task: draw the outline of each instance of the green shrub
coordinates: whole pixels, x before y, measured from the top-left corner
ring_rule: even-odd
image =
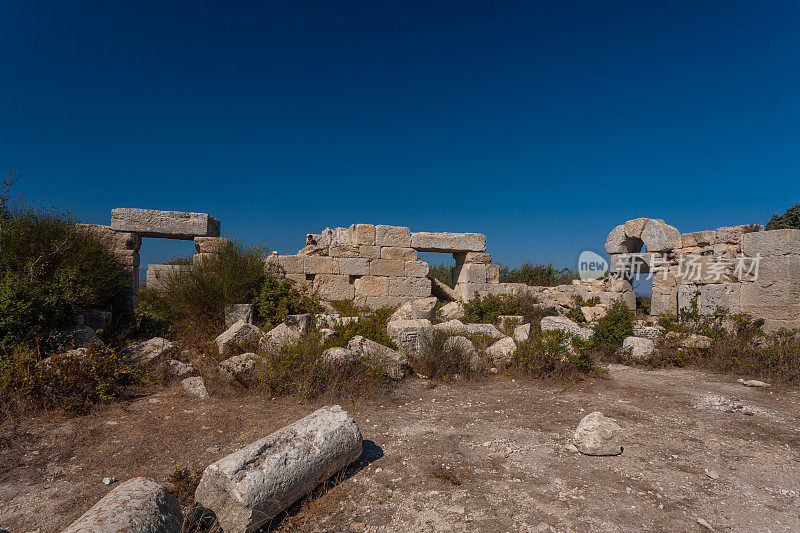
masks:
[[[281,280],[269,274],[265,279],[259,293],[253,300],[257,313],[257,320],[267,330],[276,326],[285,320],[288,315],[315,313],[319,310],[319,303],[313,296],[294,288],[289,280]]]
[[[346,347],[350,339],[354,336],[359,335],[396,350],[397,347],[386,331],[388,320],[395,309],[390,307],[376,310],[367,315],[362,316],[359,320],[346,323],[337,324],[333,329],[333,333],[324,343],[324,348],[333,347]]]
[[[546,331],[539,331],[532,328],[529,340],[520,344],[513,358],[511,372],[539,378],[551,377],[562,379],[574,379],[586,374],[598,374],[602,371],[597,367],[588,344],[576,337],[570,337],[565,332],[556,330]]]
[[[438,280],[451,287],[453,286],[452,273],[453,264],[440,263],[438,264],[430,264],[429,275],[430,275]]]
[[[500,272],[500,283],[522,283],[534,286],[555,286],[565,284],[570,284],[572,280],[577,279],[576,273],[568,268],[558,269],[551,264],[536,264],[528,262],[518,267],[510,268],[506,266],[501,267]]]
[[[411,365],[415,372],[435,379],[448,380],[457,375],[464,378],[468,378],[476,374],[471,367],[470,356],[468,352],[453,344],[446,346],[447,340],[452,336],[445,332],[436,330],[422,336],[419,340],[420,344],[419,353],[412,360]]]
[[[594,333],[590,340],[591,348],[596,349],[621,348],[625,338],[633,335],[634,312],[629,309],[622,301],[617,299],[609,309],[606,315],[597,321],[594,328]]]
[[[94,404],[107,403],[122,397],[123,389],[119,383],[124,378],[138,373],[138,369],[122,360],[112,349],[99,345],[91,346],[84,355],[56,355],[40,362],[38,357],[32,350],[22,347],[3,351],[0,356],[0,394],[7,410],[11,412],[19,412],[27,405],[45,409],[63,408],[68,414],[75,415],[86,414]]]
[[[774,214],[766,226],[766,230],[783,229],[800,229],[800,204],[794,202],[783,215]]]
[[[651,306],[652,298],[645,296],[636,296],[636,307],[637,311],[643,315],[650,315],[651,311]]]
[[[127,277],[122,266],[104,244],[88,233],[77,229],[74,221],[68,213],[22,206],[9,207],[4,199],[4,219],[0,227],[0,341],[0,346],[8,347],[18,344],[39,345],[49,332],[69,326],[73,322],[78,311],[93,308],[120,313],[127,286]]]
[[[513,315],[517,314],[518,307],[511,296],[507,295],[489,295],[482,297],[476,297],[464,304],[465,316],[465,322],[472,323],[496,323],[499,316],[504,315]]]
[[[352,317],[359,316],[370,313],[369,309],[358,306],[353,300],[333,300],[328,303],[343,317]]]
[[[252,301],[265,279],[264,266],[265,249],[255,246],[245,246],[239,242],[231,241],[218,248],[215,253],[178,271],[168,278],[162,291],[163,303],[176,322],[176,329],[184,334],[197,335],[204,339],[212,337],[219,333],[224,326],[224,310],[228,305]]]

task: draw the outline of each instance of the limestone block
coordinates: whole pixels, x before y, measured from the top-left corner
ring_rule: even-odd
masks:
[[[304,256],[328,256],[328,253],[330,246],[328,245],[323,246],[314,244],[310,244],[301,249],[297,253],[297,255]]]
[[[118,262],[123,266],[136,267],[137,269],[140,265],[140,259],[139,252],[133,250],[116,249],[112,250],[112,252],[115,256]]]
[[[790,323],[800,324],[800,285],[795,282],[789,281],[768,282],[760,281],[740,284],[741,289],[741,312],[751,314],[756,317],[764,318],[770,321],[783,321]],[[790,328],[799,326],[786,326]]]
[[[379,246],[411,247],[411,235],[410,228],[406,227],[382,225],[375,225],[376,235],[375,244]]]
[[[606,316],[608,310],[607,306],[601,303],[597,305],[591,306],[582,306],[581,311],[586,319],[587,322],[594,322]]]
[[[796,229],[780,229],[766,231],[745,233],[741,237],[741,248],[744,255],[753,257],[760,253],[761,256],[795,254],[800,254],[800,230]]]
[[[334,231],[330,228],[325,228],[316,238],[317,245],[323,247],[329,247],[334,241]]]
[[[487,282],[491,284],[500,284],[500,265],[489,264],[487,267]]]
[[[465,360],[468,361],[470,371],[476,372],[482,369],[484,366],[483,362],[474,345],[470,340],[462,336],[452,336],[445,341],[443,348],[446,353],[453,351],[460,353]]]
[[[651,315],[656,316],[666,312],[670,312],[674,314],[677,312],[677,291],[673,290],[672,292],[659,294],[655,293],[652,294],[651,305]]]
[[[355,290],[356,297],[383,296],[388,296],[388,277],[380,276],[371,276],[367,275],[355,280],[354,284]]]
[[[149,478],[138,477],[127,480],[113,489],[63,531],[63,533],[151,533],[157,532],[170,533],[178,533],[182,530],[183,516],[180,503],[166,488]]]
[[[134,363],[149,363],[154,361],[170,351],[175,347],[174,343],[166,339],[159,337],[155,337],[146,341],[132,343],[119,352],[119,356]]]
[[[445,321],[454,320],[463,320],[465,317],[465,312],[463,304],[454,301],[446,304],[441,307],[436,314],[437,317]]]
[[[681,238],[683,247],[703,247],[713,245],[716,241],[716,232],[713,230],[707,230],[703,231],[693,232],[682,234]]]
[[[330,257],[308,256],[303,256],[304,264],[304,272],[307,274],[334,274],[334,260]]]
[[[381,247],[381,259],[397,259],[405,261],[417,261],[417,251],[412,248],[396,247]]]
[[[429,297],[410,301],[405,303],[392,314],[390,321],[408,320],[417,319],[425,319],[430,320],[434,318],[435,314],[435,307],[438,300],[434,297]]]
[[[625,222],[624,225],[625,236],[632,238],[641,238],[642,233],[646,225],[650,220],[649,218],[637,218]]]
[[[770,282],[791,281],[796,283],[800,283],[800,255],[781,255],[779,256],[766,256],[761,259],[758,266],[758,280],[764,282]],[[745,272],[750,265],[748,262],[745,267]],[[747,278],[750,279],[755,275],[755,270],[752,275]]]
[[[655,349],[655,345],[652,339],[642,337],[631,336],[624,338],[622,349],[628,355],[635,360],[644,360],[650,357]]]
[[[740,311],[740,292],[741,286],[738,284],[712,284],[702,285],[698,287],[700,294],[698,300],[699,311],[703,314],[714,314],[718,307],[726,310],[733,314],[738,314]]]
[[[621,428],[614,419],[608,418],[599,412],[593,412],[582,419],[573,435],[573,443],[581,453],[588,455],[601,456],[620,455],[623,449],[622,444],[623,433]]]
[[[404,276],[409,277],[426,277],[429,273],[430,269],[428,263],[424,261],[406,261],[404,265]]]
[[[407,356],[415,356],[419,354],[423,341],[430,335],[433,330],[430,320],[426,319],[404,319],[400,320],[390,320],[387,325],[387,333],[398,347],[401,352]]]
[[[505,338],[505,334],[501,332],[492,324],[480,324],[468,323],[463,325],[463,334],[470,336],[482,335],[497,339]]]
[[[141,246],[141,236],[134,233],[115,231],[109,226],[79,223],[75,226],[80,230],[86,231],[102,242],[109,248],[113,250],[128,250],[139,251]]]
[[[459,294],[452,288],[440,280],[431,275],[430,271],[426,277],[431,280],[432,290],[432,294],[444,300],[455,301],[459,299]]]
[[[362,438],[359,428],[350,416],[337,405],[322,407],[310,415],[213,463],[206,468],[195,493],[196,502],[213,511],[225,533],[253,533],[296,501],[310,492],[318,485],[346,467],[360,456],[362,451]]]
[[[641,239],[649,252],[669,251],[678,248],[682,246],[681,234],[675,227],[667,224],[660,220],[650,219],[642,231]]]
[[[472,264],[468,263],[466,264],[456,265],[452,270],[452,279],[455,284],[473,283],[480,284],[486,284],[488,281],[488,265],[482,264]]]
[[[379,246],[361,245],[357,248],[359,248],[359,256],[362,257],[372,259],[376,259],[380,258],[380,253],[381,247]]]
[[[325,274],[320,274],[315,276],[312,287],[312,289],[321,300],[351,300],[355,298],[355,290],[354,285],[351,285],[349,276],[345,275]]]
[[[351,244],[349,241],[349,228],[338,227],[333,229],[333,235],[331,243],[331,246],[336,245],[347,245]]]
[[[618,225],[608,235],[605,247],[606,252],[610,254],[633,253],[641,251],[642,242],[638,239],[632,239],[626,235],[624,225]]]
[[[453,255],[456,264],[473,263],[486,264],[491,264],[492,259],[491,254],[484,252],[456,252]]]
[[[337,258],[335,261],[335,273],[340,275],[357,276],[364,276],[369,274],[369,260],[365,258],[353,257],[355,258]]]
[[[565,317],[547,316],[541,320],[541,331],[558,330],[563,331],[571,335],[575,335],[584,340],[588,340],[592,336],[593,332],[591,329],[582,327],[570,319]]]
[[[301,274],[305,273],[305,258],[301,255],[272,255],[267,257],[266,261],[269,263],[275,264],[287,274]]]
[[[759,224],[748,224],[744,225],[727,227],[721,227],[716,230],[716,237],[715,244],[723,243],[730,244],[740,244],[744,234],[764,231],[764,227]]]
[[[450,335],[463,336],[467,335],[467,329],[464,323],[457,319],[453,319],[434,325],[433,328],[436,331],[441,331],[450,334]]]
[[[409,370],[407,357],[403,353],[358,335],[352,338],[348,343],[347,348],[356,354],[359,359],[365,360],[369,364],[378,368],[392,379],[398,380],[403,378]]]
[[[392,308],[401,305],[406,302],[415,299],[412,297],[380,296],[367,296],[365,297],[358,297],[354,300],[356,304],[371,309]]]
[[[168,238],[189,240],[202,236],[220,237],[220,222],[206,213],[199,213],[142,209],[128,208],[114,208],[111,213],[111,228],[116,231],[135,233],[142,237]]]
[[[360,257],[360,247],[358,246],[347,244],[333,244],[329,247],[328,254],[331,257],[338,257],[353,258]]]
[[[499,369],[504,368],[511,364],[513,358],[513,354],[517,351],[517,346],[513,338],[509,337],[504,337],[493,344],[484,351],[494,367]]]
[[[349,243],[353,245],[375,245],[376,235],[376,227],[372,224],[353,224],[348,229],[348,233]]]
[[[226,329],[230,328],[233,324],[239,320],[241,320],[245,323],[251,324],[253,322],[254,304],[242,303],[240,304],[233,304],[226,307],[224,311],[224,323]]]
[[[483,252],[486,248],[486,236],[478,233],[460,233],[438,232],[416,232],[411,235],[411,247],[419,251],[428,252],[442,252],[446,253],[465,252],[471,251],[478,252]]]
[[[528,341],[530,337],[531,324],[529,323],[519,325],[514,328],[512,337],[517,344],[520,344]]]
[[[146,274],[146,286],[148,289],[157,290],[163,289],[179,271],[188,267],[184,265],[149,264],[148,266]]]
[[[397,277],[389,277],[388,296],[404,296],[409,297],[424,298],[431,295],[431,281],[427,278]]]
[[[194,242],[197,253],[212,253],[216,252],[225,245],[229,241],[225,238],[219,237],[195,237]]]
[[[287,274],[283,277],[288,280],[289,280],[295,284],[304,287],[311,287],[313,281],[308,279],[305,274]]]
[[[379,259],[372,259],[370,262],[370,275],[375,276],[403,276],[404,272],[405,262],[401,260]]]
[[[220,355],[224,355],[232,352],[237,349],[252,348],[261,345],[266,341],[266,337],[258,327],[252,324],[248,324],[240,319],[224,332],[217,337],[214,342]]]
[[[218,364],[220,375],[227,381],[234,381],[247,373],[255,367],[258,358],[257,354],[251,352],[237,355],[224,360]]]
[[[284,346],[288,344],[295,343],[300,340],[302,336],[308,332],[311,326],[311,318],[309,314],[301,314],[297,315],[290,315],[280,324],[265,334],[268,341],[264,344],[273,350],[279,350]]]

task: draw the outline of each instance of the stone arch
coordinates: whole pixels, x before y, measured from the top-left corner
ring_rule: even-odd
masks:
[[[608,236],[605,246],[606,252],[612,255],[619,254],[629,254],[640,253],[643,247],[646,247],[648,252],[668,252],[682,246],[681,235],[678,229],[665,223],[663,219],[637,218],[626,222],[614,228]]]

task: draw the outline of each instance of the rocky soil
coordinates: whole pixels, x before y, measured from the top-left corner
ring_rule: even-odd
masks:
[[[800,531],[800,399],[797,389],[751,388],[736,382],[736,377],[679,369],[649,371],[612,365],[607,379],[591,379],[569,386],[496,375],[476,382],[435,385],[420,379],[408,380],[395,395],[341,403],[359,423],[365,440],[363,457],[338,482],[270,527],[277,531],[670,531]],[[328,402],[266,397],[252,392],[219,396],[212,388],[210,400],[190,399],[177,383],[160,394],[98,408],[88,416],[68,419],[49,413],[0,432],[0,528],[12,532],[58,532],[109,491],[102,478],[148,476],[164,484],[177,467],[200,469],[217,459],[304,416]],[[604,457],[584,456],[570,446],[573,432],[582,418],[593,410],[615,419],[624,430],[623,455]]]

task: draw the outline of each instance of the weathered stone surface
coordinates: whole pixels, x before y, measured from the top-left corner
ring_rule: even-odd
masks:
[[[531,323],[522,324],[515,327],[513,333],[512,337],[518,345],[528,341],[530,336]]]
[[[391,337],[402,353],[408,356],[416,355],[420,352],[421,344],[424,340],[433,330],[430,320],[426,319],[400,319],[396,320],[391,320],[387,325],[387,334]]]
[[[167,353],[175,347],[175,344],[168,340],[160,337],[156,337],[146,341],[133,343],[120,351],[119,355],[127,359],[132,362],[139,363],[148,363],[153,361]]]
[[[109,249],[116,250],[126,250],[139,251],[141,246],[141,237],[135,233],[115,231],[109,226],[79,223],[75,226],[80,230],[86,231],[105,244]]]
[[[501,328],[505,329],[506,328],[514,327],[523,323],[524,321],[524,316],[520,315],[499,315],[497,318],[496,324]]]
[[[369,274],[369,259],[357,257],[355,258],[340,258],[336,259],[335,268],[335,274],[353,276],[364,276]]]
[[[667,224],[660,220],[652,219],[646,224],[642,232],[641,239],[649,252],[669,251],[677,248],[681,248],[682,244],[681,235],[677,228]]]
[[[357,358],[356,354],[347,348],[333,347],[325,350],[321,357],[321,361],[324,366],[332,368],[337,367],[354,362]]]
[[[140,257],[138,252],[133,250],[112,250],[113,255],[114,255],[119,263],[123,266],[128,266],[138,268],[140,265]]]
[[[431,286],[432,294],[445,300],[455,301],[459,300],[459,294],[453,289],[440,280],[434,277],[430,273],[426,276],[431,282]]]
[[[372,309],[389,308],[398,306],[415,298],[412,297],[382,296],[367,296],[365,297],[358,297],[355,299],[355,303],[360,306]]]
[[[274,350],[278,350],[285,345],[295,343],[310,330],[312,322],[310,314],[301,314],[297,315],[290,315],[280,324],[266,333],[267,345]]]
[[[253,322],[254,304],[241,303],[239,304],[233,304],[225,308],[224,313],[224,323],[226,329],[230,328],[234,323],[240,320],[248,324],[252,324]]]
[[[408,227],[381,225],[375,225],[376,233],[375,244],[379,246],[411,247],[411,233]]]
[[[285,273],[290,274],[305,274],[305,257],[301,255],[271,255],[266,258],[266,262],[269,264],[274,264]]]
[[[484,366],[483,362],[477,350],[472,342],[467,338],[463,336],[453,336],[444,341],[443,349],[447,352],[455,350],[461,353],[468,362],[470,371],[475,372],[481,370]]]
[[[256,326],[239,320],[224,332],[217,337],[214,342],[217,348],[219,354],[224,355],[230,353],[235,350],[241,350],[249,347],[252,348],[264,342],[266,338],[263,332]]]
[[[633,240],[626,235],[624,225],[617,225],[609,234],[605,246],[606,253],[615,254],[638,252],[641,248],[641,243],[636,247]]]
[[[193,255],[192,260],[192,264],[196,265],[211,258],[215,256],[215,254],[213,253],[198,253]]]
[[[181,381],[181,386],[186,393],[197,397],[200,399],[207,399],[209,396],[202,377],[190,377]]]
[[[641,238],[642,233],[646,225],[650,220],[649,218],[637,218],[632,220],[626,221],[624,224],[625,236],[632,238]]]
[[[181,378],[191,376],[198,373],[197,369],[193,365],[179,361],[180,360],[170,359],[167,363],[171,373],[175,376]]]
[[[372,259],[376,259],[380,258],[380,253],[381,247],[379,246],[361,245],[357,248],[359,248],[359,256],[365,258]]]
[[[429,297],[406,302],[391,315],[390,321],[402,320],[423,319],[432,320],[435,315],[435,307],[438,300],[434,297]]]
[[[404,264],[404,277],[427,277],[430,271],[428,262],[423,261],[406,261]]]
[[[453,255],[456,264],[475,263],[484,264],[491,264],[492,259],[491,254],[484,252],[456,252]]]
[[[467,329],[464,323],[457,319],[453,319],[434,325],[433,327],[435,331],[441,331],[457,336],[467,336]]]
[[[221,249],[228,241],[228,239],[221,237],[195,237],[194,242],[197,253],[215,253]]]
[[[375,245],[376,237],[376,229],[374,225],[370,224],[353,224],[348,229],[348,236],[350,244],[355,245]]]
[[[303,256],[304,262],[304,273],[309,274],[334,274],[334,260],[332,257],[310,256]]]
[[[183,516],[178,500],[168,492],[165,487],[148,478],[139,477],[130,479],[117,486],[62,532],[67,533],[177,533],[182,530]]]
[[[355,297],[355,288],[353,284],[350,284],[350,277],[346,275],[320,274],[315,276],[312,287],[314,291],[320,299],[329,301],[338,300],[353,300]]]
[[[500,284],[500,265],[489,264],[491,265],[487,265],[487,283],[494,284]]]
[[[350,416],[337,405],[321,408],[312,414],[213,463],[206,468],[195,493],[195,498],[201,505],[214,511],[225,533],[252,533],[313,489],[359,457],[362,451],[362,438],[359,428]]]
[[[206,213],[199,213],[127,208],[114,208],[111,213],[111,228],[116,231],[135,233],[142,237],[172,238],[190,240],[201,236],[220,237],[220,222]]]
[[[233,356],[219,363],[219,370],[224,379],[229,381],[233,381],[242,376],[254,367],[258,358],[257,354],[253,353],[245,353]]]
[[[147,288],[153,290],[162,290],[170,281],[170,280],[182,270],[188,268],[186,265],[153,264],[149,264],[147,270],[145,283]]]
[[[505,338],[505,335],[501,332],[492,324],[480,324],[468,323],[463,325],[466,335],[471,336],[483,335],[497,339]]]
[[[625,353],[635,360],[645,360],[651,356],[655,348],[653,340],[643,337],[629,336],[624,339],[622,349],[624,353]]]
[[[449,302],[440,308],[437,313],[437,317],[445,321],[452,320],[463,320],[465,317],[464,305],[459,302]]]
[[[766,231],[745,233],[741,237],[741,247],[742,251],[746,256],[753,257],[757,255],[766,256],[793,254],[800,254],[800,230],[794,229],[779,229]]]
[[[573,436],[573,443],[582,454],[597,456],[618,455],[622,453],[622,443],[623,433],[621,428],[614,419],[605,417],[599,412],[593,412],[582,419]]]
[[[592,336],[593,332],[591,329],[582,327],[568,318],[556,316],[546,316],[541,321],[541,327],[542,331],[559,330],[563,331],[571,335],[575,335],[587,341]]]
[[[358,358],[366,360],[380,369],[393,379],[401,379],[406,375],[408,368],[408,361],[405,355],[400,352],[361,336],[357,335],[352,338],[348,343],[347,348],[356,354]]]
[[[93,345],[105,346],[103,342],[93,329],[86,326],[79,325],[68,329],[51,333],[48,337],[48,343],[59,351],[69,350],[79,348],[87,348]]]
[[[588,323],[589,322],[594,322],[604,317],[607,313],[608,309],[606,305],[602,304],[591,306],[582,306],[581,310]]]
[[[682,234],[682,247],[703,247],[713,245],[716,241],[716,232],[713,230],[707,230],[703,231],[699,231]]]
[[[374,259],[370,261],[370,270],[369,274],[373,276],[389,276],[393,277],[404,276],[405,262],[402,260]]]
[[[328,253],[330,257],[343,258],[356,258],[360,256],[360,247],[355,245],[345,244],[332,244],[329,248]]]
[[[454,284],[474,283],[479,284],[484,284],[488,282],[488,265],[482,264],[473,264],[468,263],[461,265],[456,265],[452,270],[452,279]]]
[[[403,277],[390,277],[388,283],[388,295],[393,296],[423,298],[427,297],[431,295],[431,281],[427,278]]]
[[[422,232],[416,232],[411,235],[411,247],[419,251],[428,252],[442,252],[446,253],[465,252],[471,251],[478,252],[483,252],[486,248],[486,235],[475,233]]]
[[[417,261],[417,252],[414,248],[396,247],[387,246],[381,248],[381,259],[389,259],[391,260],[396,259],[404,261]]]
[[[356,297],[384,296],[388,296],[388,277],[380,276],[364,276],[355,280],[354,284]]]
[[[747,224],[743,225],[717,228],[716,233],[716,243],[739,244],[745,234],[764,231],[764,227],[759,224]]]
[[[488,347],[485,351],[487,356],[494,367],[500,369],[510,365],[513,359],[513,354],[517,351],[517,346],[513,338],[509,337],[504,337]]]
[[[709,337],[697,334],[689,334],[680,341],[680,345],[685,348],[705,350],[709,349],[711,346],[713,341]]]

